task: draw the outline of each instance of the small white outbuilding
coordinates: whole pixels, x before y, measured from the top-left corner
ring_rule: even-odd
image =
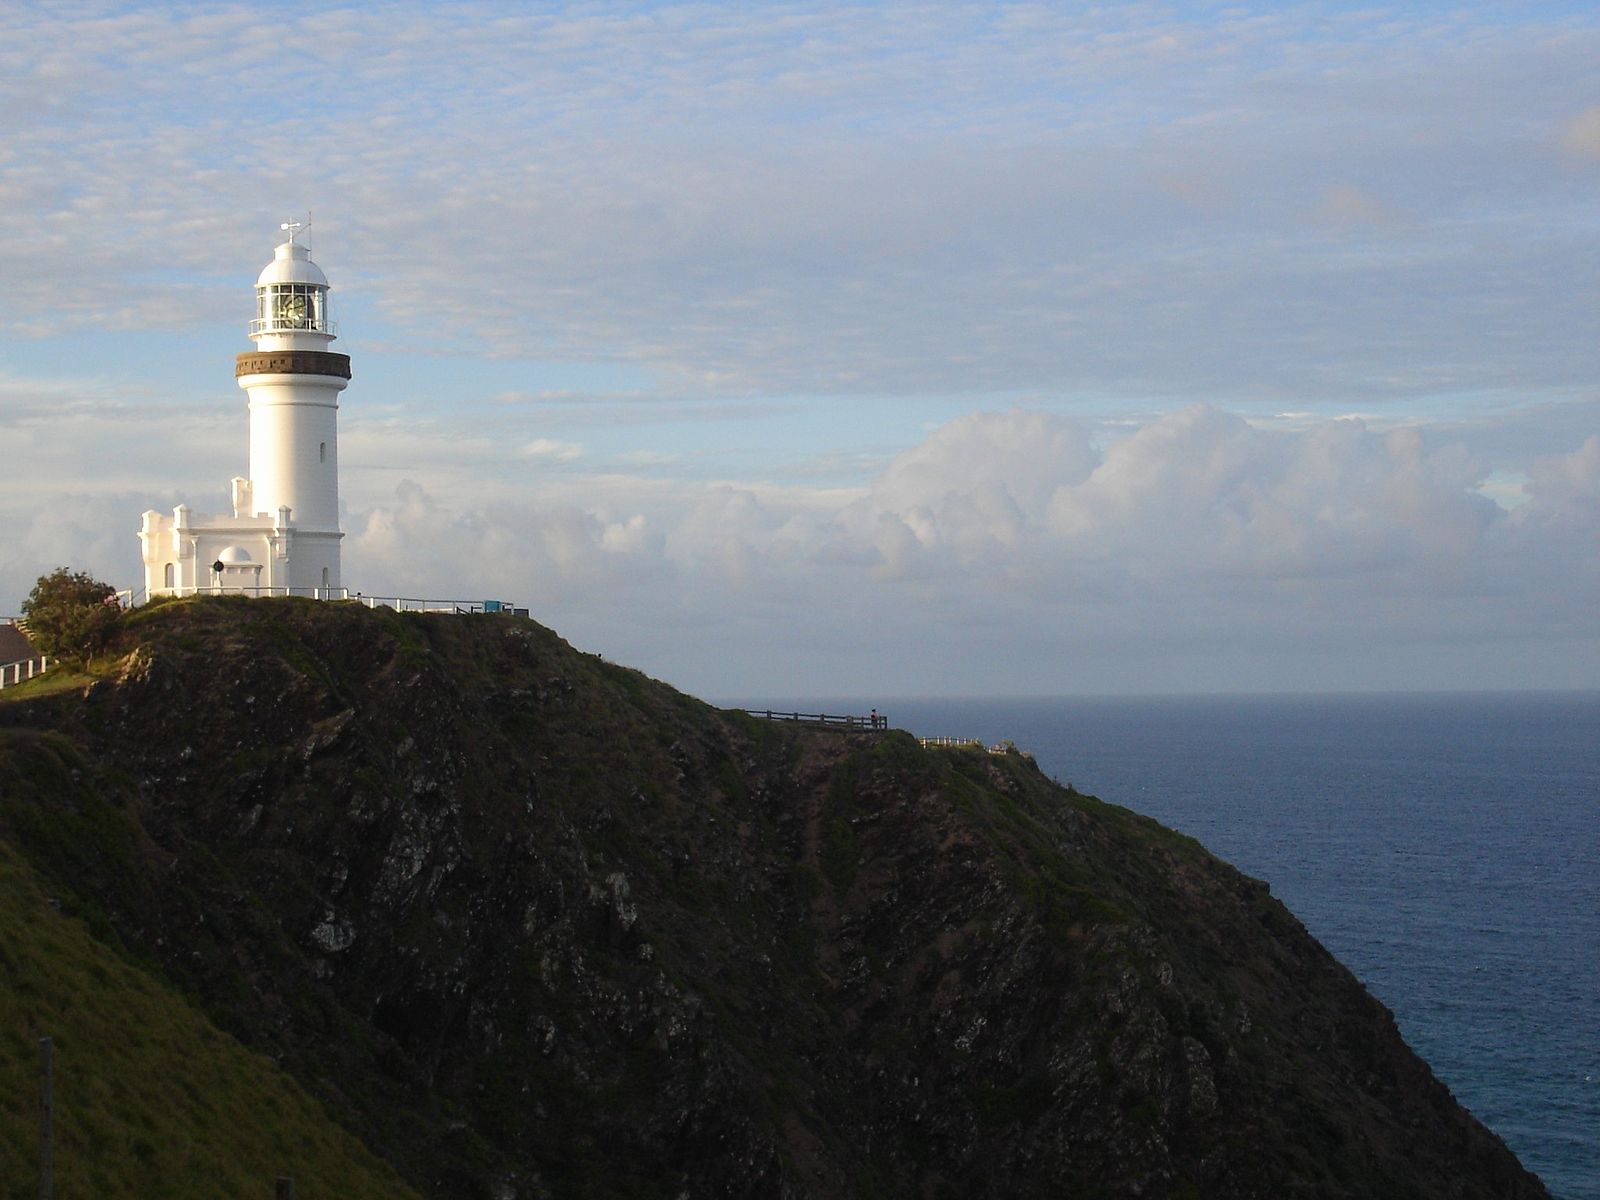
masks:
[[[326,598],[342,595],[338,512],[337,399],[351,377],[349,357],[326,349],[337,335],[329,314],[327,279],[298,240],[299,224],[284,225],[289,234],[256,280],[256,314],[248,329],[257,349],[236,356],[236,380],[249,396],[249,476],[231,480],[231,512],[201,517],[181,503],[169,515],[153,510],[144,512],[140,531],[146,596],[224,592],[261,596],[299,595]]]

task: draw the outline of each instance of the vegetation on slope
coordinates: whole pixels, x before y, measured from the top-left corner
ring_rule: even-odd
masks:
[[[0,769],[34,781],[30,795],[0,807],[0,832],[105,947],[161,973],[227,1031],[281,1064],[420,1191],[431,1196],[767,1196],[1542,1196],[1544,1192],[1403,1046],[1392,1020],[1260,885],[1155,823],[1050,783],[1024,757],[922,750],[911,737],[783,728],[708,707],[515,618],[404,615],[330,603],[207,599],[153,607],[124,618],[89,688],[0,706]]]
[[[6,1197],[36,1196],[39,1158],[39,1038],[50,1037],[54,1047],[54,1183],[59,1196],[271,1197],[277,1176],[294,1177],[301,1198],[381,1197],[399,1200],[416,1194],[336,1123],[283,1071],[219,1031],[164,985],[91,936],[81,921],[62,914],[41,889],[34,873],[6,846],[0,846],[0,1087],[0,1187]]]

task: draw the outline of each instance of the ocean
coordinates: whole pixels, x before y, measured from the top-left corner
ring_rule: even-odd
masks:
[[[1600,692],[1170,698],[1081,698],[980,700],[782,700],[764,697],[750,706],[808,712],[865,713],[873,706],[913,734],[1013,741],[1058,781],[1146,814],[1192,836],[1248,874],[1264,879],[1302,922],[1392,1010],[1406,1039],[1467,1108],[1498,1133],[1560,1200],[1600,1200]]]

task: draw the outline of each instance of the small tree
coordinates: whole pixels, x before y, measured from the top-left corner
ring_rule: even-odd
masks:
[[[23,608],[29,639],[41,653],[57,657],[83,661],[104,645],[118,617],[120,609],[114,588],[85,574],[61,567],[38,579]]]

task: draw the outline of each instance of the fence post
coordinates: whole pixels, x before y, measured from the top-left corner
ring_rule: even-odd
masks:
[[[39,1112],[40,1130],[40,1150],[39,1200],[52,1200],[53,1194],[53,1042],[49,1036],[39,1039],[40,1108]]]
[[[281,1176],[276,1179],[275,1200],[293,1200],[294,1190],[294,1181],[292,1177]]]

